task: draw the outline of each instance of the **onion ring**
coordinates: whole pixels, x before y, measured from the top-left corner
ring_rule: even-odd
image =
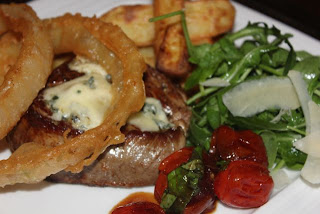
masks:
[[[2,85],[5,76],[8,72],[11,66],[12,67],[13,66],[17,59],[19,55],[21,47],[21,36],[11,31],[10,31],[1,36],[0,41],[0,85]]]
[[[20,119],[22,115],[28,108],[31,104],[33,100],[37,95],[40,89],[44,87],[47,79],[51,71],[51,67],[53,55],[52,45],[47,33],[44,29],[43,24],[32,9],[28,6],[24,4],[13,4],[9,5],[0,5],[0,35],[10,31],[21,33],[23,38],[20,52],[16,61],[9,71],[1,73],[2,84],[0,86],[0,139],[6,136],[6,135]]]
[[[19,55],[21,47],[21,40],[19,35],[12,32],[9,32],[1,36],[0,41],[0,85],[2,85],[5,76],[16,61]]]
[[[74,172],[80,172],[84,166],[90,165],[109,145],[117,144],[124,141],[124,135],[120,132],[120,128],[125,124],[127,119],[132,113],[140,110],[144,103],[145,96],[142,75],[146,68],[144,61],[134,44],[118,27],[111,24],[104,23],[96,18],[87,18],[83,17],[78,14],[74,16],[67,14],[64,16],[44,21],[52,39],[55,54],[59,54],[69,52],[73,52],[78,55],[82,55],[98,63],[104,67],[108,74],[112,75],[113,101],[112,105],[108,110],[104,122],[99,126],[73,138],[68,138],[68,132],[64,132],[64,144],[54,147],[48,147],[34,143],[26,143],[19,147],[12,155],[9,159],[0,161],[0,186],[8,185],[18,183],[33,183],[41,181],[46,177],[62,170],[68,170]]]

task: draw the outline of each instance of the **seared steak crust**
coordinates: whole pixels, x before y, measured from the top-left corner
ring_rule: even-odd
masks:
[[[63,171],[49,177],[48,180],[56,182],[73,183],[97,186],[123,186],[127,187],[151,185],[155,183],[158,173],[158,167],[161,161],[167,156],[185,145],[185,135],[191,113],[189,109],[185,104],[185,97],[182,91],[174,85],[162,74],[149,67],[144,77],[147,97],[153,97],[159,99],[163,106],[170,122],[176,125],[176,127],[163,132],[142,132],[137,128],[133,126],[126,126],[121,129],[126,136],[125,142],[119,145],[110,146],[92,165],[85,167],[81,173],[75,174]],[[6,138],[12,150],[16,150],[21,144],[28,142],[36,142],[44,145],[55,146],[63,143],[63,133],[68,129],[72,130],[68,137],[72,137],[81,134],[81,131],[73,129],[71,125],[62,121],[53,121],[48,116],[52,114],[43,101],[43,92],[40,92],[37,98],[18,124]],[[55,70],[48,80],[47,87],[51,87],[61,83],[78,77],[79,73],[69,70],[67,64],[63,64]]]
[[[127,186],[125,187],[152,185],[156,181],[158,174],[158,168],[159,164],[162,160],[173,152],[184,146],[185,142],[185,138],[182,129],[171,130],[161,133],[142,132],[138,130],[133,130],[126,133],[126,139],[124,143],[108,147],[106,151],[90,166],[85,168],[82,172],[75,174],[63,171],[49,177],[49,181],[69,183],[76,183],[99,186]]]
[[[168,116],[169,120],[177,126],[182,127],[185,132],[187,131],[189,124],[191,113],[190,109],[186,106],[185,102],[186,100],[186,96],[179,86],[173,84],[165,75],[149,67],[147,71],[144,76],[144,80],[146,92],[146,97],[154,97],[160,101],[165,112]]]

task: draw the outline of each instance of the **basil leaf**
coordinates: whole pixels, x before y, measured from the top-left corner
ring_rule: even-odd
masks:
[[[204,166],[200,156],[199,155],[199,150],[195,149],[190,159],[187,163],[182,165],[174,170],[168,174],[168,186],[162,198],[160,205],[167,213],[182,213],[186,206],[190,201],[193,196],[199,193],[200,189],[199,188],[199,183],[203,176],[204,172]]]

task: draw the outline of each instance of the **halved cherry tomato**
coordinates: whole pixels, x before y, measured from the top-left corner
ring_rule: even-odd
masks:
[[[116,208],[112,213],[113,214],[165,214],[164,210],[158,205],[150,202],[135,202],[137,203],[132,203],[127,205]]]
[[[167,188],[168,184],[167,178],[167,174],[166,176],[163,172],[160,172],[155,185],[154,194],[155,199],[160,203],[161,203],[162,196],[164,192]]]
[[[253,208],[258,207],[262,205],[267,202],[271,193],[274,184],[272,179],[269,175],[268,169],[263,165],[259,163],[249,160],[239,160],[237,161],[232,161],[224,171],[219,172],[215,178],[214,185],[214,191],[217,196],[223,203],[232,207],[243,208]]]
[[[216,155],[211,153],[203,152],[202,156],[202,160],[204,165],[204,175],[199,184],[199,186],[200,192],[192,198],[190,202],[188,204],[185,209],[184,214],[199,214],[205,212],[205,213],[210,212],[214,209],[215,206],[216,196],[213,190],[214,186],[214,176],[218,171],[216,164],[217,158],[216,160]]]
[[[184,214],[199,214],[208,211],[208,212],[213,210],[215,206],[216,197],[213,191],[212,191],[214,187],[214,175],[213,173],[209,168],[205,167],[205,171],[204,175],[199,184],[199,188],[200,190],[198,194],[194,196],[191,200],[187,205],[184,211]]]
[[[184,163],[188,162],[191,156],[193,151],[193,147],[185,147],[173,153],[166,158],[160,163],[159,167],[159,171],[162,172],[167,175],[172,171]]]
[[[195,203],[193,201],[189,202],[187,206],[184,211],[184,214],[200,214],[207,210],[209,211],[209,210],[214,208],[214,204],[215,200],[211,195],[204,195],[198,199]]]
[[[193,151],[193,147],[185,147],[173,153],[167,157],[160,163],[159,168],[159,175],[155,185],[154,193],[156,200],[160,203],[163,194],[168,185],[167,180],[167,175],[172,171],[189,160],[191,156]]]
[[[231,128],[227,126],[222,126],[214,131],[211,141],[211,146],[212,150],[218,154],[220,158],[227,161],[242,160],[251,160],[262,164],[267,167],[268,163],[267,155],[265,146],[261,137],[253,132],[249,130],[241,131],[235,131]]]

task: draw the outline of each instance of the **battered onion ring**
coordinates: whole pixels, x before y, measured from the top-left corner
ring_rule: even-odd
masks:
[[[0,35],[9,31],[21,33],[23,37],[21,49],[15,64],[6,72],[1,73],[2,84],[0,86],[0,139],[6,136],[6,135],[20,119],[22,115],[29,107],[41,88],[45,86],[46,81],[51,71],[51,67],[53,55],[52,45],[47,33],[44,29],[43,24],[30,7],[24,4],[20,5],[12,4],[10,5],[0,5]]]
[[[88,57],[90,60],[95,61],[102,65],[112,77],[113,97],[114,97],[112,105],[106,114],[104,122],[99,126],[71,139],[67,138],[67,131],[64,135],[64,144],[51,148],[34,143],[27,143],[18,148],[8,160],[4,160],[0,162],[0,186],[18,183],[33,183],[38,182],[50,175],[65,169],[74,172],[80,172],[85,165],[89,165],[110,145],[120,143],[124,141],[124,136],[120,131],[121,126],[125,124],[127,119],[132,113],[140,110],[144,102],[145,96],[142,75],[146,68],[144,61],[131,40],[126,37],[119,27],[104,23],[95,18],[85,18],[78,15],[73,16],[68,14],[61,17],[45,21],[45,24],[52,38],[55,54],[70,52]]]
[[[21,42],[20,36],[12,32],[9,32],[1,36],[0,41],[0,85],[2,85],[4,78],[12,66],[13,66],[17,59],[19,55],[21,47]]]

